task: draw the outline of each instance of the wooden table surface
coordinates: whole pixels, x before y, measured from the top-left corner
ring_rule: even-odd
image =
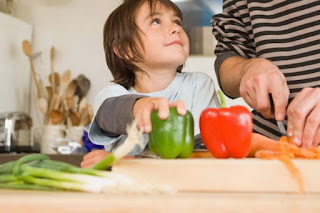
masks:
[[[66,212],[70,213],[123,212],[184,212],[265,212],[301,212],[305,213],[320,212],[320,161],[310,160],[294,160],[294,163],[301,172],[305,182],[306,194],[299,194],[297,184],[283,164],[277,160],[243,159],[239,160],[231,159],[219,160],[210,158],[204,159],[165,160],[161,159],[139,159],[123,160],[112,167],[113,172],[124,174],[137,179],[146,180],[158,184],[167,184],[176,188],[180,192],[173,194],[98,194],[75,192],[58,192],[11,190],[0,190],[0,213],[22,213],[27,212],[38,213],[47,213]]]
[[[192,193],[185,192],[169,195],[143,195],[103,194],[97,194],[70,192],[44,192],[40,191],[0,190],[0,199],[1,213],[22,213],[26,212],[37,213],[83,213],[114,212],[135,212],[139,213],[144,212],[150,212],[154,213],[161,212],[181,212],[185,213],[190,212],[250,212],[258,213],[265,212],[288,212],[292,213],[297,212],[303,212],[307,213],[314,212],[320,212],[320,194],[303,194],[255,193]]]

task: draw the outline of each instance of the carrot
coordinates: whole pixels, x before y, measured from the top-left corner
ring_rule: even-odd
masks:
[[[256,158],[269,159],[273,159],[277,157],[278,156],[282,155],[281,151],[276,151],[264,150],[260,150],[256,152],[255,155]]]
[[[257,152],[261,150],[278,151],[282,151],[281,146],[279,142],[257,133],[252,133],[250,151],[248,156],[250,157],[254,157],[256,153]],[[283,145],[284,149],[292,151],[291,150],[299,149],[298,148],[298,147],[293,144],[289,143],[283,143]],[[282,137],[282,141],[284,141],[287,139],[283,138]]]
[[[256,158],[269,159],[267,160],[273,159],[277,159],[283,163],[287,168],[292,176],[296,181],[299,187],[299,192],[302,193],[304,192],[304,183],[302,175],[298,168],[295,166],[291,160],[291,158],[295,158],[318,159],[320,158],[320,147],[304,149],[297,146],[293,143],[290,137],[283,136],[277,141],[271,139],[259,134],[253,133],[251,141],[251,147],[250,151],[249,156],[255,156]]]
[[[281,161],[281,162],[285,164],[285,165],[289,171],[292,177],[292,178],[296,180],[299,187],[299,191],[300,193],[304,193],[304,181],[302,175],[300,171],[293,163],[290,159],[290,157],[286,155],[279,155],[281,156],[277,156],[277,159]]]

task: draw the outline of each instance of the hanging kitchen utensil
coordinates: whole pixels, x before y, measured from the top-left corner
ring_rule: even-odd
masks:
[[[80,123],[80,117],[77,113],[72,110],[70,110],[70,118],[73,126],[78,126]]]
[[[71,76],[71,72],[72,71],[68,70],[66,71],[65,71],[61,77],[60,81],[60,85],[59,94],[61,97],[65,94],[67,88],[70,82]]]
[[[58,110],[53,110],[50,112],[49,119],[49,124],[54,125],[56,125],[61,124],[61,123],[63,119],[63,114]]]
[[[54,74],[49,74],[49,75],[48,79],[53,89],[54,88],[55,88],[54,93],[57,93],[58,94],[60,82],[60,74],[56,72],[52,73]]]
[[[86,108],[87,104],[87,100],[86,97],[84,97],[80,100],[78,110],[79,115],[80,113],[81,115],[82,110]]]
[[[54,72],[54,64],[53,64],[55,56],[55,49],[53,45],[50,50],[50,57],[51,73],[50,77],[51,76],[50,78],[52,79],[50,81],[52,86],[53,92],[56,93],[55,81]]]
[[[80,98],[85,97],[88,92],[90,88],[90,82],[88,78],[87,78],[82,74],[80,75],[76,78],[76,80],[78,87],[76,91],[76,94],[79,95]]]
[[[36,86],[37,92],[37,97],[41,97],[41,93],[39,83],[37,79],[37,77],[34,66],[32,56],[32,50],[31,43],[29,41],[25,40],[24,40],[22,44],[23,51],[24,53],[29,59],[30,64],[31,68],[32,76],[34,80]]]
[[[74,80],[72,80],[69,84],[66,91],[66,97],[69,98],[74,96],[78,86],[76,81]]]

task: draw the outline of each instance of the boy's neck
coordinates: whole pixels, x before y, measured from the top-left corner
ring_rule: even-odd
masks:
[[[135,73],[136,80],[134,88],[137,92],[142,93],[148,93],[157,92],[162,90],[168,87],[174,79],[176,75],[176,71],[172,72],[165,71],[161,70],[163,71],[149,72],[145,73],[140,71],[136,72]]]

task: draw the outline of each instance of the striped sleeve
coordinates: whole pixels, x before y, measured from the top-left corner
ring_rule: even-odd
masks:
[[[251,36],[250,38],[250,24],[244,23],[243,19],[250,23],[250,19],[248,16],[248,9],[245,1],[227,0],[223,0],[223,13],[215,15],[211,20],[211,24],[213,28],[212,31],[218,42],[215,50],[215,54],[219,56],[231,52],[235,53],[240,56],[247,58],[255,57],[255,46]]]
[[[278,67],[285,77],[290,91],[289,103],[303,88],[311,87],[310,88],[320,87],[320,0],[314,0],[302,1],[300,0],[224,0],[223,7],[223,13],[216,15],[211,19],[212,31],[218,42],[215,52],[217,56],[215,67],[218,75],[220,66],[224,60],[231,56],[238,55],[245,58],[258,57],[264,58],[269,60]],[[274,120],[267,120],[259,113],[253,110],[253,130],[272,138],[277,139],[280,134],[277,126]]]

